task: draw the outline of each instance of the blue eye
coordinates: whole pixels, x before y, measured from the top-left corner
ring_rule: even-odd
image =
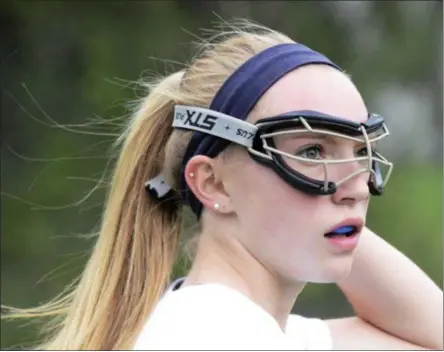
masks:
[[[313,145],[311,146],[305,147],[301,150],[296,153],[297,156],[307,159],[313,160],[317,160],[322,159],[322,146],[320,145]]]

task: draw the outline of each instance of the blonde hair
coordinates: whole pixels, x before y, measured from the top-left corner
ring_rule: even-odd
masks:
[[[168,204],[155,202],[146,194],[144,183],[162,171],[171,186],[178,191],[180,165],[191,134],[171,128],[174,104],[208,107],[212,99],[225,80],[245,61],[268,47],[283,43],[293,42],[289,37],[260,25],[243,20],[237,20],[230,23],[225,22],[209,40],[203,40],[198,54],[186,69],[146,84],[148,93],[133,116],[119,140],[120,153],[115,167],[97,242],[81,276],[68,290],[42,306],[28,309],[11,309],[6,318],[54,317],[44,335],[46,341],[36,348],[54,350],[103,350],[130,349],[145,322],[169,283],[173,265],[177,257],[183,216],[183,206],[173,199]]]

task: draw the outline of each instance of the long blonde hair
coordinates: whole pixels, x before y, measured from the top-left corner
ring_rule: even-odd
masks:
[[[144,183],[162,171],[171,186],[178,191],[180,164],[190,137],[189,132],[175,130],[171,127],[174,104],[180,104],[207,107],[223,82],[243,63],[252,56],[269,47],[282,43],[293,42],[289,37],[260,25],[243,20],[235,20],[220,27],[211,38],[201,42],[199,52],[186,69],[146,84],[148,94],[142,101],[118,141],[119,155],[113,174],[97,242],[81,276],[68,290],[42,306],[28,309],[12,309],[2,318],[54,317],[44,334],[45,340],[37,349],[61,350],[102,350],[131,349],[138,334],[170,281],[171,271],[177,257],[183,217],[183,206],[177,202],[165,204],[156,203],[146,194]]]

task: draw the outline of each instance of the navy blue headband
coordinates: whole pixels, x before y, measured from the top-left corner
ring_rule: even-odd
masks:
[[[213,99],[209,109],[223,113],[245,121],[249,113],[263,94],[284,75],[299,67],[310,64],[325,64],[342,71],[339,67],[323,55],[301,44],[295,43],[277,45],[269,48],[252,57],[242,65],[226,80]],[[193,132],[191,139],[183,159],[181,173],[181,181],[182,197],[185,203],[188,203],[199,219],[202,209],[202,205],[187,186],[184,173],[187,162],[195,155],[205,155],[212,158],[216,157],[230,142],[201,132]]]

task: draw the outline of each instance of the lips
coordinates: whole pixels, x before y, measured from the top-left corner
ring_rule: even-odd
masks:
[[[364,221],[359,218],[348,218],[335,225],[326,232],[324,236],[328,238],[341,237],[351,237],[361,232],[364,225]]]

